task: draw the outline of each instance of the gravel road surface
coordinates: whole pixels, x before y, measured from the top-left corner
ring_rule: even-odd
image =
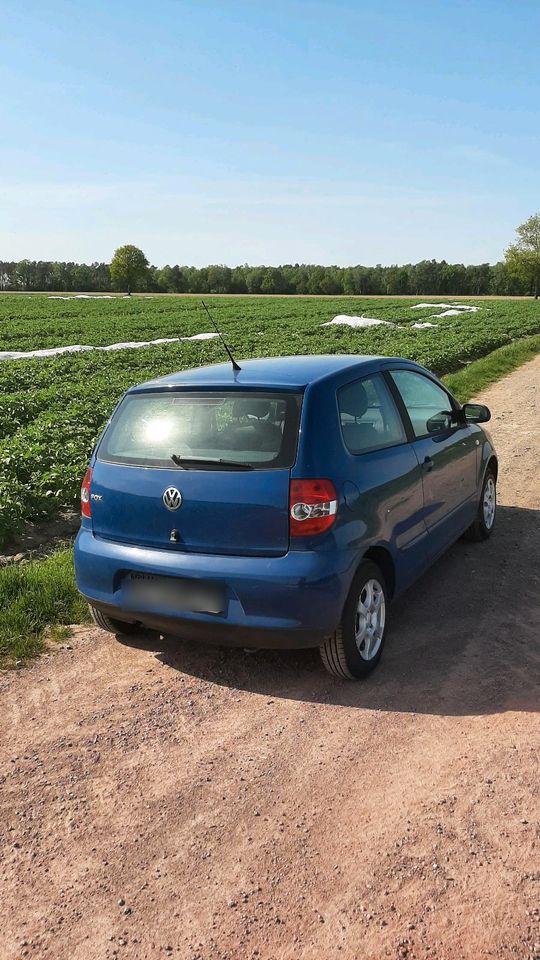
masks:
[[[187,960],[374,960],[401,958],[444,960],[540,957],[539,715],[540,701],[540,361],[539,357],[486,391],[481,398],[493,408],[492,432],[500,455],[499,512],[494,538],[481,545],[460,542],[392,608],[391,630],[382,664],[367,683],[337,682],[324,672],[316,652],[246,653],[147,638],[129,646],[94,628],[76,627],[71,641],[25,670],[0,674],[0,958],[70,960],[181,958]]]

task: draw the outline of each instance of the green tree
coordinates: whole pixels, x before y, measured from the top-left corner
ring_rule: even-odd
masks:
[[[404,267],[400,267],[395,265],[386,268],[386,279],[385,277],[386,287],[385,292],[387,295],[406,294],[408,291],[408,283],[409,279],[408,270]]]
[[[265,273],[265,267],[252,267],[254,268],[249,268],[246,277],[246,284],[248,292],[253,294],[257,294],[261,292],[261,287]]]
[[[147,278],[148,262],[142,250],[132,245],[124,245],[116,250],[110,265],[110,271],[113,284],[117,289],[124,290],[129,294],[134,290],[140,289],[145,286],[145,282]]]
[[[173,270],[170,265],[167,265],[157,272],[157,281],[159,289],[169,293],[176,292],[175,281]]]
[[[412,287],[416,295],[430,295],[437,294],[440,287],[440,273],[439,264],[434,260],[423,260],[416,264],[413,272]]]
[[[441,278],[440,293],[454,295],[467,293],[467,272],[466,267],[462,264],[453,264],[443,263],[441,271]]]
[[[538,213],[529,218],[526,222],[516,228],[517,237],[515,242],[509,246],[505,253],[505,261],[510,273],[526,283],[537,300],[540,289],[540,214]]]
[[[469,265],[467,268],[467,274],[470,289],[467,291],[474,295],[483,295],[489,293],[490,273],[490,264],[481,264],[479,265]]]
[[[512,278],[510,277],[508,269],[505,263],[499,262],[491,266],[490,277],[490,294],[497,295],[508,295],[514,293],[513,289]]]
[[[226,293],[230,292],[231,280],[231,275],[232,271],[229,267],[222,265],[209,265],[208,270],[208,292],[213,293]]]
[[[245,277],[246,270],[246,266],[240,266],[232,269],[231,280],[231,293],[242,294],[247,293],[247,289]]]
[[[326,295],[339,294],[343,294],[343,284],[340,272],[337,267],[332,266],[324,269],[324,273],[320,281],[319,288],[319,292]]]

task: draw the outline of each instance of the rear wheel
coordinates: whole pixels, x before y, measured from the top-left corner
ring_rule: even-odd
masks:
[[[324,665],[329,672],[343,679],[360,679],[368,675],[377,664],[381,656],[385,638],[388,598],[388,592],[384,578],[378,566],[371,561],[362,561],[355,577],[345,605],[340,625],[332,636],[326,639],[320,647],[321,657]]]
[[[140,628],[140,624],[136,623],[130,623],[108,617],[97,608],[89,604],[90,613],[95,624],[102,629],[113,634],[123,634],[130,635],[139,632]]]
[[[476,519],[470,527],[465,532],[465,538],[470,541],[479,542],[487,539],[491,534],[495,523],[496,513],[496,482],[495,473],[491,467],[486,471]]]

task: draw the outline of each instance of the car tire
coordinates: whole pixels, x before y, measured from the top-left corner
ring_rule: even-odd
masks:
[[[139,632],[140,628],[140,624],[126,622],[108,617],[97,608],[89,603],[89,608],[91,616],[95,624],[102,629],[113,634],[118,635],[124,634],[129,635]]]
[[[466,531],[464,535],[465,539],[474,542],[482,542],[490,537],[494,527],[496,518],[496,478],[493,470],[490,466],[486,472],[484,480],[476,519]]]
[[[333,635],[325,640],[319,648],[323,664],[330,673],[342,679],[358,680],[364,678],[375,668],[381,657],[386,634],[387,613],[389,596],[385,580],[379,567],[372,561],[366,560],[361,563],[353,581],[343,612],[341,622]]]

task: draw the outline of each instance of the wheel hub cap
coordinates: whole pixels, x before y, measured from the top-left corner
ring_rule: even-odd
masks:
[[[385,618],[385,598],[381,584],[375,579],[371,579],[364,584],[360,594],[356,613],[355,628],[355,637],[356,645],[361,657],[367,661],[375,657],[381,645],[384,632]]]
[[[496,508],[496,492],[495,483],[492,477],[489,477],[484,488],[483,507],[483,516],[485,525],[488,530],[493,526]]]

